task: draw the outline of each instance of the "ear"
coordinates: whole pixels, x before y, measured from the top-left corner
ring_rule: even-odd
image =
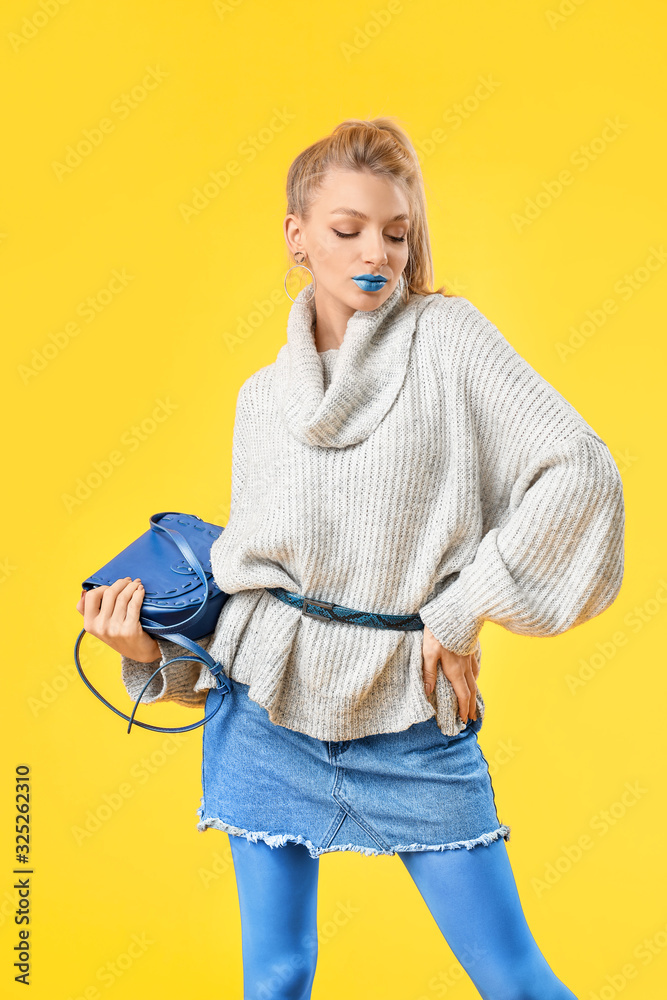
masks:
[[[303,231],[301,221],[298,216],[292,213],[286,216],[284,222],[284,231],[286,243],[292,256],[300,250],[305,252],[302,245],[303,237]]]

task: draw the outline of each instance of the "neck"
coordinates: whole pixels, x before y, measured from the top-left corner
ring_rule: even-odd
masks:
[[[397,286],[387,298],[373,309],[352,311],[344,330],[333,327],[333,343],[327,343],[320,326],[320,337],[313,337],[316,327],[315,298],[303,288],[290,308],[287,326],[287,343],[279,350],[274,369],[275,386],[287,429],[302,443],[312,446],[341,448],[365,440],[379,423],[392,405],[404,381],[418,316],[434,296],[412,296],[408,304],[401,302],[401,288]],[[339,349],[334,378],[325,392],[322,363],[316,354],[331,348]],[[346,313],[336,309],[332,316],[340,316]],[[320,306],[320,323],[323,318]]]
[[[341,348],[349,318],[354,314],[355,310],[340,300],[335,298],[325,291],[317,287],[315,295],[315,320],[313,330],[316,348],[319,353],[323,352],[332,348]]]

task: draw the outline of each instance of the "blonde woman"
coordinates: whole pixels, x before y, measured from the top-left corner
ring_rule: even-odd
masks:
[[[570,404],[515,351],[501,333],[467,298],[432,290],[432,265],[422,177],[413,145],[393,118],[347,120],[299,154],[289,168],[284,229],[291,265],[304,265],[311,278],[290,306],[286,340],[274,362],[250,375],[239,390],[233,440],[231,509],[228,523],[210,551],[214,578],[229,598],[204,646],[221,663],[233,689],[203,733],[202,790],[198,829],[215,828],[229,833],[241,910],[245,998],[310,998],[317,957],[317,887],[320,856],[333,850],[400,856],[456,957],[485,1000],[563,1000],[575,996],[552,971],[526,924],[506,848],[511,828],[499,819],[487,762],[477,742],[485,705],[478,687],[481,625],[491,620],[522,636],[554,636],[594,618],[615,601],[623,576],[624,506],[620,474],[605,443]],[[140,581],[120,580],[81,597],[85,628],[121,653],[123,683],[134,700],[155,668],[184,650],[145,633],[138,622],[143,593]],[[144,702],[168,700],[199,707],[221,697],[209,668],[185,661],[165,667],[146,690]]]

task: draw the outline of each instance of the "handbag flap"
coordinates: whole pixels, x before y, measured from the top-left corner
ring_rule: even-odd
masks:
[[[195,605],[203,600],[204,586],[198,575],[190,565],[170,535],[150,528],[82,583],[84,590],[111,584],[116,580],[128,576],[133,579],[139,576],[146,591],[141,610],[148,610],[150,606],[182,608]],[[210,550],[213,542],[225,529],[221,526],[209,523],[194,515],[167,512],[159,521],[184,537],[198,559],[207,579],[210,597],[221,592],[212,576]]]

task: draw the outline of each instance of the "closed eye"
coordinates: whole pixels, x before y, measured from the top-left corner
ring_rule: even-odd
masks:
[[[343,233],[333,229],[333,231],[338,237],[343,238],[351,238],[355,237],[359,235],[359,233]],[[405,236],[397,237],[389,235],[388,238],[395,242],[404,242],[406,238]]]

